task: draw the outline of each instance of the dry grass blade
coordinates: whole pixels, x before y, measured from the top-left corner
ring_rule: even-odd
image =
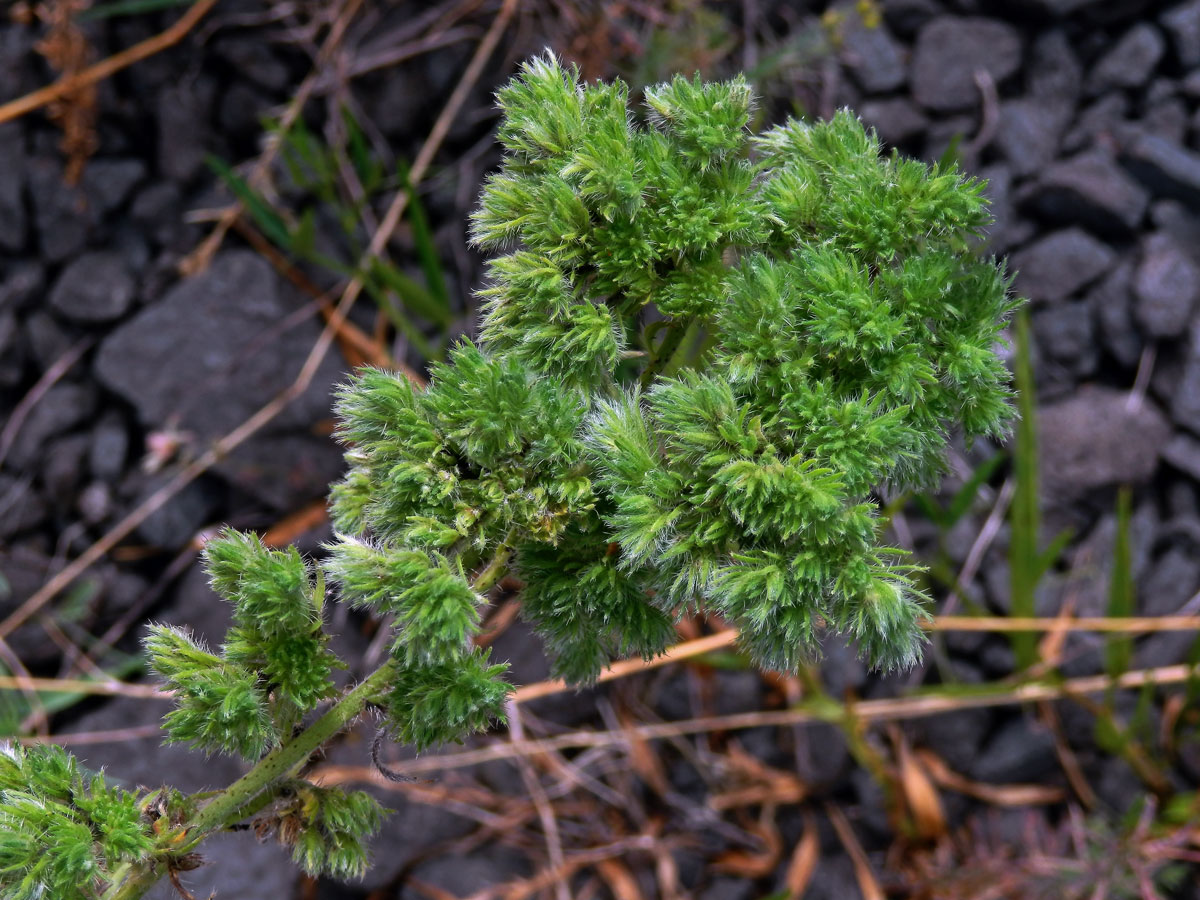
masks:
[[[328,508],[325,500],[317,500],[286,516],[266,531],[261,539],[264,544],[271,547],[283,547],[295,541],[299,536],[324,524],[328,519]]]
[[[0,434],[0,464],[2,464],[16,439],[23,424],[34,407],[44,396],[75,364],[94,343],[95,338],[84,338],[74,344],[50,365],[13,410]]]
[[[811,814],[806,814],[804,830],[790,858],[785,876],[786,900],[801,900],[816,869],[820,852],[816,821]]]
[[[1099,804],[1099,799],[1087,781],[1077,757],[1066,737],[1062,723],[1057,711],[1050,703],[1044,701],[1038,705],[1040,718],[1052,735],[1057,755],[1071,787],[1082,804],[1088,809],[1095,809]]]
[[[80,745],[111,743],[122,743],[132,740],[162,737],[162,728],[157,722],[153,724],[127,728],[42,736],[19,737],[14,740],[23,745],[52,744],[66,747]]]
[[[947,830],[947,822],[941,799],[924,766],[918,761],[898,727],[893,726],[892,735],[897,757],[897,779],[910,820],[918,837],[927,840],[932,840],[944,835]]]
[[[1008,806],[1013,807],[1052,804],[1060,802],[1064,799],[1064,792],[1058,787],[1033,784],[992,785],[971,780],[951,770],[940,757],[928,750],[918,750],[915,755],[937,783],[947,788],[997,806]]]
[[[1000,685],[966,694],[947,695],[928,693],[915,696],[859,701],[854,708],[855,717],[864,723],[894,721],[940,714],[966,709],[987,708],[1100,694],[1113,690],[1184,683],[1196,677],[1196,668],[1186,663],[1150,669],[1129,671],[1116,678],[1105,676],[1087,676],[1056,683],[1037,682],[1015,686]],[[406,761],[396,766],[396,771],[411,774],[477,765],[526,753],[537,753],[577,748],[614,746],[627,743],[630,733],[618,731],[577,731],[515,745],[508,743]],[[803,725],[829,721],[830,712],[799,709],[762,711],[641,725],[631,731],[645,740],[666,739],[715,731],[730,731],[762,727]]]
[[[524,785],[536,808],[546,844],[551,872],[562,872],[564,868],[564,857],[562,843],[555,812],[528,756],[518,758],[518,765]],[[525,739],[519,706],[510,699],[508,703],[507,715],[510,731],[510,739],[515,743],[521,743]],[[554,883],[557,900],[570,900],[570,893],[565,877],[558,877]]]
[[[143,699],[171,699],[173,695],[171,691],[164,691],[149,685],[131,684],[115,680],[101,681],[78,679],[0,676],[0,690],[30,689],[39,692],[50,692],[73,693],[101,696],[122,696]]]
[[[964,616],[940,617],[927,624],[930,631],[1015,632],[1027,631],[1036,632],[1091,632],[1146,633],[1200,630],[1200,616],[1186,615],[1182,616],[1136,617],[1100,617],[1070,618],[1048,617],[970,617]]]
[[[783,839],[774,820],[775,808],[773,804],[763,805],[761,813],[757,821],[749,821],[742,824],[745,830],[756,836],[762,842],[762,850],[758,852],[743,850],[729,850],[717,857],[712,865],[715,870],[739,877],[749,879],[765,878],[777,871],[783,855]]]
[[[0,105],[0,123],[9,121],[75,93],[87,86],[94,84],[131,65],[167,49],[182,40],[186,35],[216,4],[217,0],[198,0],[173,25],[162,32],[77,73],[24,96]]]
[[[849,822],[838,807],[826,803],[825,809],[836,832],[853,865],[857,882],[864,900],[886,900],[886,897],[876,878],[865,853]]]
[[[737,640],[736,630],[726,630],[715,634],[678,644],[670,648],[662,655],[651,660],[633,659],[616,662],[604,670],[597,679],[597,683],[614,680],[727,647]],[[515,702],[520,703],[576,689],[562,680],[549,680],[517,688],[513,696]]]
[[[615,900],[645,900],[637,881],[627,866],[615,858],[600,860],[596,865],[596,871],[609,889]]]
[[[1145,633],[1200,630],[1200,616],[1185,616],[1089,618],[1041,617],[984,617],[950,616],[940,617],[923,623],[928,630],[936,632],[1017,632],[1022,631],[1045,632],[1061,635],[1071,632],[1100,632]],[[614,662],[600,674],[595,683],[602,683],[636,674],[733,645],[738,639],[737,630],[727,629],[714,634],[675,645],[652,660],[631,659]],[[562,680],[547,680],[518,688],[513,696],[515,701],[521,703],[576,689]]]
[[[495,886],[471,895],[465,900],[524,900],[544,890],[557,880],[565,878],[586,867],[594,865],[605,859],[619,858],[633,851],[652,851],[656,842],[655,838],[648,836],[639,837],[618,841],[608,845],[574,853],[564,864],[560,871],[544,871],[530,878]]]

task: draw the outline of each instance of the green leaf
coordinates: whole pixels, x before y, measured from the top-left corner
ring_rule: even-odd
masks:
[[[408,196],[408,215],[411,226],[418,260],[425,278],[431,303],[423,314],[437,324],[447,328],[453,317],[450,299],[440,260],[424,206],[410,178],[407,166],[401,161],[398,166],[400,180]]]
[[[208,154],[205,158],[208,165],[214,172],[230,189],[234,195],[244,206],[257,226],[272,243],[286,252],[292,252],[292,243],[289,229],[286,222],[257,191],[252,188],[244,178],[218,157]]]

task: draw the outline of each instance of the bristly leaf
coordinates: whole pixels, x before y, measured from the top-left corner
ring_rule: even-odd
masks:
[[[394,683],[387,702],[388,720],[395,734],[402,740],[421,750],[435,744],[462,740],[468,734],[486,729],[492,722],[504,720],[504,705],[511,687],[500,678],[508,664],[488,665],[488,651],[476,650],[456,661],[427,665],[418,665],[402,668]]]

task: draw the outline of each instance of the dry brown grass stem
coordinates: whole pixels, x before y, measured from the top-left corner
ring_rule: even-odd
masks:
[[[648,660],[632,659],[615,662],[601,673],[596,682],[604,682],[620,678],[727,647],[734,643],[738,635],[735,630],[730,629],[715,634],[678,644],[668,649],[663,655]],[[516,690],[513,696],[514,702],[521,703],[571,690],[572,686],[561,680],[555,679],[524,686]]]
[[[17,742],[23,745],[54,744],[62,747],[110,743],[122,743],[138,739],[161,738],[162,730],[158,723],[126,728],[16,738]]]
[[[95,339],[91,337],[85,337],[74,344],[50,365],[13,410],[0,433],[0,465],[4,462],[10,449],[26,419],[34,407],[57,382],[67,373],[92,345]]]
[[[9,121],[78,92],[82,88],[92,85],[133,64],[156,54],[178,43],[216,4],[217,0],[198,0],[174,24],[160,33],[101,61],[73,75],[60,79],[52,84],[0,105],[0,123]]]
[[[928,630],[943,632],[953,631],[994,632],[1112,632],[1129,634],[1200,630],[1200,616],[1184,616],[1136,617],[1092,617],[1070,618],[1040,617],[974,617],[964,616],[940,617],[928,623]]]
[[[171,480],[123,518],[79,556],[59,572],[0,623],[0,639],[4,639],[38,612],[91,566],[102,558],[150,515],[162,507],[181,490],[269,423],[308,387],[317,369],[363,288],[363,281],[356,277],[348,285],[294,382],[245,421],[216,442],[211,448],[175,475]],[[517,0],[505,0],[425,141],[410,171],[410,182],[414,187],[421,182],[455,118],[517,8]],[[398,224],[407,206],[408,192],[399,189],[370,243],[366,258],[380,255]]]
[[[104,681],[81,679],[49,678],[29,676],[0,676],[0,690],[14,690],[19,689],[40,692],[76,693],[80,694],[104,696],[122,696],[143,699],[172,699],[173,692],[162,690],[150,685],[135,684],[111,680]]]
[[[1066,632],[1077,631],[1135,633],[1200,630],[1200,616],[1177,616],[1117,618],[993,617],[946,616],[926,621],[925,626],[929,631],[944,632],[964,631],[975,632]],[[596,682],[606,682],[728,647],[736,642],[738,634],[733,628],[673,646],[662,655],[648,660],[630,659],[614,663],[600,674]],[[572,686],[561,680],[553,679],[521,687],[514,694],[515,701],[521,703],[571,690]]]
[[[971,693],[927,693],[904,697],[867,700],[829,710],[797,709],[759,711],[632,726],[624,730],[570,732],[543,739],[498,743],[475,749],[399,762],[392,767],[406,776],[466,767],[517,756],[583,748],[627,745],[631,739],[662,740],[697,734],[765,727],[783,727],[827,722],[851,711],[855,721],[866,723],[896,721],[942,714],[967,709],[997,707],[1099,694],[1114,689],[1133,689],[1182,683],[1200,677],[1200,670],[1191,665],[1181,664],[1131,671],[1118,677],[1090,676],[1071,679],[1056,683],[1038,682],[986,690],[977,688]]]

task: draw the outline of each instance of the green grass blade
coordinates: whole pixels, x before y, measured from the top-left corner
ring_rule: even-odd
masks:
[[[270,241],[287,252],[292,252],[292,242],[289,229],[286,222],[248,182],[223,160],[213,155],[208,155],[205,162],[230,189],[234,195],[245,207],[257,226]]]
[[[1109,617],[1127,617],[1133,615],[1135,602],[1135,589],[1132,570],[1131,529],[1131,491],[1127,486],[1120,489],[1117,500],[1117,528],[1110,581],[1107,613]],[[1129,634],[1109,633],[1105,646],[1106,669],[1110,676],[1120,675],[1129,669],[1133,656],[1133,639]]]
[[[944,515],[945,527],[953,527],[972,507],[980,489],[1009,457],[1006,453],[1000,452],[981,463],[954,495],[946,507]]]
[[[446,328],[453,319],[449,294],[446,284],[441,262],[437,252],[426,211],[410,179],[407,167],[402,161],[399,165],[399,175],[403,186],[408,195],[408,216],[412,228],[417,257],[431,295],[439,307],[437,317],[429,316],[433,321]]]
[[[450,323],[444,317],[444,309],[430,292],[418,282],[390,263],[375,257],[371,264],[369,273],[381,290],[393,292],[403,303],[406,309],[444,328]]]

